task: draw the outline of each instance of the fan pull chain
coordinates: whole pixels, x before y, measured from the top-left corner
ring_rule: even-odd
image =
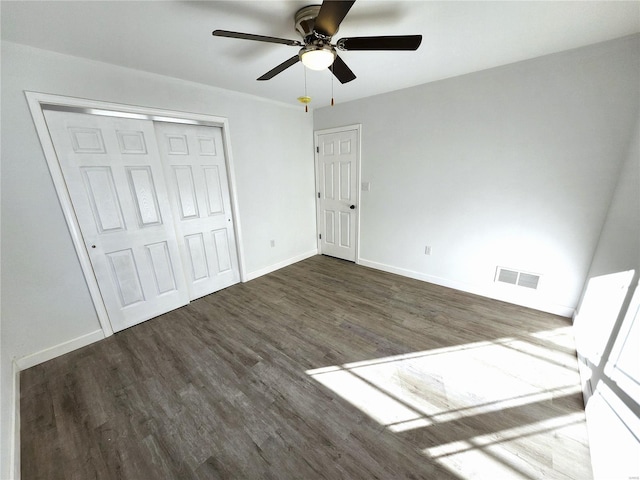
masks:
[[[334,74],[333,76],[334,68],[332,63],[331,68],[331,74],[332,72],[331,79],[331,105],[333,108],[334,104]]]
[[[304,96],[298,97],[297,100],[305,105],[305,113],[308,113],[308,105],[311,101],[311,96],[310,98],[307,94],[306,69],[305,66],[304,68],[303,66],[304,74]]]
[[[307,82],[306,67],[303,67],[304,73],[304,87],[305,98],[309,98],[307,92]],[[308,103],[309,102],[305,103],[305,113],[308,113]]]

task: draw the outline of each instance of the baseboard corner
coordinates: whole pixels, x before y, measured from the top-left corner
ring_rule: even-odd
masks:
[[[287,259],[260,269],[250,272],[246,274],[246,281],[250,281],[272,272],[319,254],[317,248],[304,253]]]

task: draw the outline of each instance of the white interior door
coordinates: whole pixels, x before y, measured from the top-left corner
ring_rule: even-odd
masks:
[[[221,127],[215,127],[156,122],[155,127],[160,151],[168,181],[169,191],[177,230],[178,242],[182,257],[191,299],[206,295],[239,282],[240,278],[224,148]]]
[[[358,145],[358,129],[348,129],[342,131],[327,133],[318,135],[316,149],[318,177],[318,198],[317,202],[318,218],[318,229],[320,237],[320,250],[322,254],[328,255],[351,261],[356,261],[356,253],[358,217],[358,162],[359,158]]]
[[[46,110],[44,114],[47,124],[101,294],[114,331],[121,330],[188,303],[189,298],[176,238],[172,214],[152,121],[147,121]]]

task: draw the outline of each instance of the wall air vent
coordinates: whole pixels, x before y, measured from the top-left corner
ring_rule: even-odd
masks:
[[[498,267],[497,281],[512,284],[516,286],[519,272]]]
[[[534,274],[501,267],[497,267],[495,282],[505,283],[532,289],[537,289],[541,275]]]

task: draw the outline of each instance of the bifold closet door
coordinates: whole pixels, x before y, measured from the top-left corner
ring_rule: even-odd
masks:
[[[233,221],[222,131],[220,127],[155,122],[155,129],[166,177],[177,230],[178,243],[181,253],[191,300],[224,288],[239,282],[240,278]]]
[[[188,290],[179,251],[172,212],[154,130],[154,124],[150,121],[45,110],[47,124],[102,297],[114,331],[118,331],[189,303]]]

